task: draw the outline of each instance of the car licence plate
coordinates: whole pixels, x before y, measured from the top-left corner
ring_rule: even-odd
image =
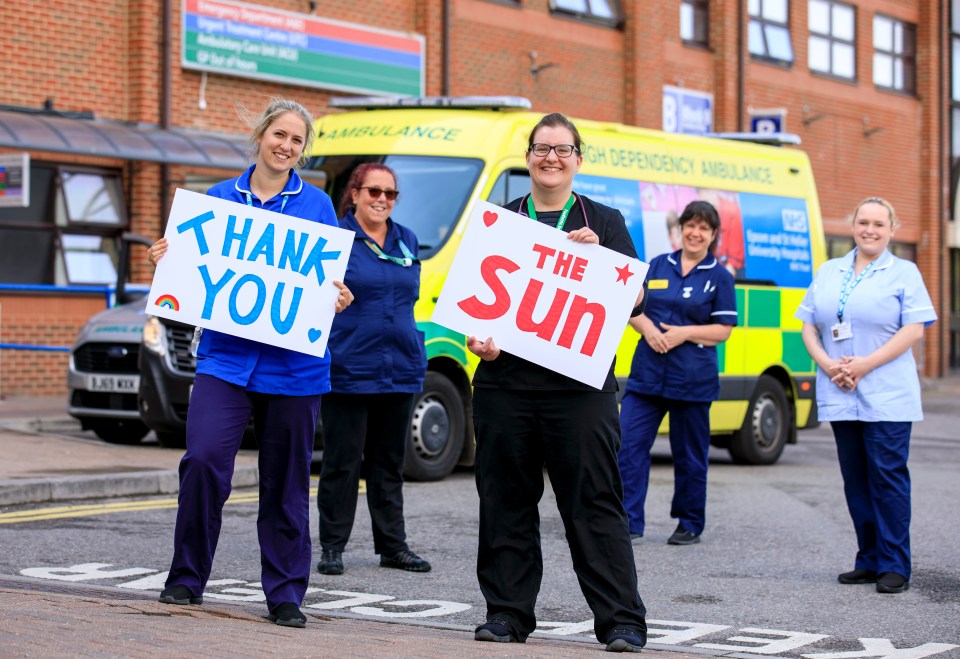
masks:
[[[88,377],[88,389],[92,391],[116,393],[130,393],[134,394],[138,392],[140,377],[137,375],[92,375]]]

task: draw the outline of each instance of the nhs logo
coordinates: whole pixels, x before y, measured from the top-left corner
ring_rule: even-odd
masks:
[[[808,232],[808,222],[806,213],[802,210],[788,209],[782,209],[782,224],[784,231],[803,233]]]

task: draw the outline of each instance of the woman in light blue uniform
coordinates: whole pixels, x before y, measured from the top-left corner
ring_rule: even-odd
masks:
[[[908,451],[912,422],[922,419],[919,379],[911,348],[922,339],[924,328],[937,320],[935,311],[916,265],[891,255],[887,248],[898,223],[893,207],[883,199],[869,198],[858,204],[853,217],[854,251],[822,264],[795,316],[803,322],[803,343],[818,366],[817,397],[819,420],[832,422],[848,507],[859,543],[854,570],[840,574],[837,579],[844,584],[876,583],[877,592],[898,593],[908,588],[911,569],[909,530],[911,513]]]
[[[282,626],[304,627],[307,618],[299,611],[310,577],[309,489],[310,465],[321,395],[330,390],[330,356],[316,357],[207,329],[199,342],[197,372],[188,412],[186,450],[180,464],[180,485],[172,565],[159,601],[172,604],[200,604],[209,577],[220,532],[223,506],[230,493],[235,457],[251,415],[259,446],[260,502],[257,526],[261,552],[261,580],[271,620]],[[222,182],[207,191],[212,196],[332,226],[338,225],[331,200],[324,192],[302,180],[294,169],[304,163],[313,138],[312,117],[299,103],[278,98],[271,103],[255,123],[251,137],[257,162],[239,177]],[[340,290],[335,310],[340,313],[354,298],[341,282],[334,282]],[[154,265],[169,248],[165,238],[151,246],[148,258]]]
[[[664,415],[670,413],[670,441],[676,479],[670,517],[678,519],[678,526],[667,542],[674,545],[698,544],[705,524],[706,488],[710,441],[709,414],[711,403],[719,397],[718,360],[716,346],[726,340],[737,320],[734,278],[717,260],[711,251],[721,226],[717,211],[709,202],[695,201],[687,205],[680,217],[682,249],[653,258],[647,275],[649,303],[645,312],[629,322],[642,336],[636,350],[621,407],[622,443],[618,457],[631,536],[635,539],[643,536],[645,529],[644,505],[649,482],[650,452]]]

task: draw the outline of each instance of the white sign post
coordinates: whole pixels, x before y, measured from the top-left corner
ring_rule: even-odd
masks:
[[[599,389],[603,385],[649,265],[595,244],[576,243],[567,239],[568,234],[483,201],[476,203],[433,315],[432,322],[483,340],[491,336],[499,348]]]
[[[176,191],[165,235],[170,245],[157,267],[147,303],[147,313],[312,355],[323,356],[339,293],[332,280],[343,281],[354,236],[353,232],[180,189]]]

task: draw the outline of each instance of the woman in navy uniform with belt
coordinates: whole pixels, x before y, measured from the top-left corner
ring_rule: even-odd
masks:
[[[556,498],[580,587],[594,615],[595,634],[610,652],[639,652],[646,641],[645,609],[638,592],[636,570],[626,522],[616,458],[621,436],[612,363],[603,387],[597,389],[498,349],[491,337],[482,342],[469,336],[468,348],[482,359],[474,377],[473,405],[477,447],[476,480],[480,503],[480,521],[477,575],[487,606],[487,621],[474,631],[477,641],[522,642],[536,629],[535,606],[543,568],[540,544],[538,503],[544,491],[543,469],[547,470]],[[567,118],[557,113],[544,116],[529,136],[526,160],[531,182],[531,194],[508,204],[507,208],[567,233],[571,241],[599,244],[632,258],[637,256],[621,212],[572,192],[573,179],[582,162],[580,134]],[[634,313],[641,313],[643,298],[639,298]]]
[[[719,263],[711,251],[721,225],[717,211],[707,201],[690,202],[679,218],[683,247],[674,253],[658,255],[651,262],[647,277],[650,301],[645,313],[631,320],[631,325],[641,333],[621,407],[623,442],[618,456],[631,535],[634,539],[642,537],[645,529],[644,505],[649,481],[650,451],[665,413],[670,413],[670,441],[676,479],[670,516],[680,521],[667,543],[678,546],[698,543],[705,524],[707,473],[710,441],[709,418],[710,403],[719,397],[718,360],[716,346],[725,341],[738,321],[733,276]]]
[[[257,523],[262,569],[261,581],[271,620],[282,626],[305,627],[306,618],[299,609],[309,581],[312,554],[309,527],[309,491],[310,465],[321,396],[329,390],[330,353],[317,357],[206,329],[199,343],[197,370],[187,418],[186,452],[180,463],[180,483],[172,565],[159,601],[172,604],[201,604],[220,533],[223,505],[229,496],[235,457],[251,415],[259,446],[260,502]],[[250,139],[256,150],[256,163],[240,176],[214,185],[208,195],[337,227],[332,201],[324,192],[302,180],[294,169],[304,163],[313,138],[312,118],[296,101],[274,100],[256,122]],[[151,246],[148,258],[154,265],[168,249],[166,238]],[[334,282],[341,289],[335,311],[344,310],[354,297],[342,283]]]
[[[348,182],[341,205],[341,227],[356,232],[345,278],[346,285],[359,294],[359,300],[334,320],[328,345],[332,353],[331,392],[325,398],[321,414],[324,436],[324,456],[317,498],[322,553],[318,572],[335,576],[343,573],[342,555],[351,534],[356,511],[362,462],[365,470],[367,505],[371,516],[375,553],[380,555],[380,566],[416,572],[430,571],[430,564],[410,550],[406,543],[402,490],[405,452],[416,395],[421,391],[426,369],[424,335],[415,325],[414,306],[419,297],[420,275],[417,238],[412,231],[389,218],[399,193],[395,172],[381,163],[365,163],[355,169]]]

